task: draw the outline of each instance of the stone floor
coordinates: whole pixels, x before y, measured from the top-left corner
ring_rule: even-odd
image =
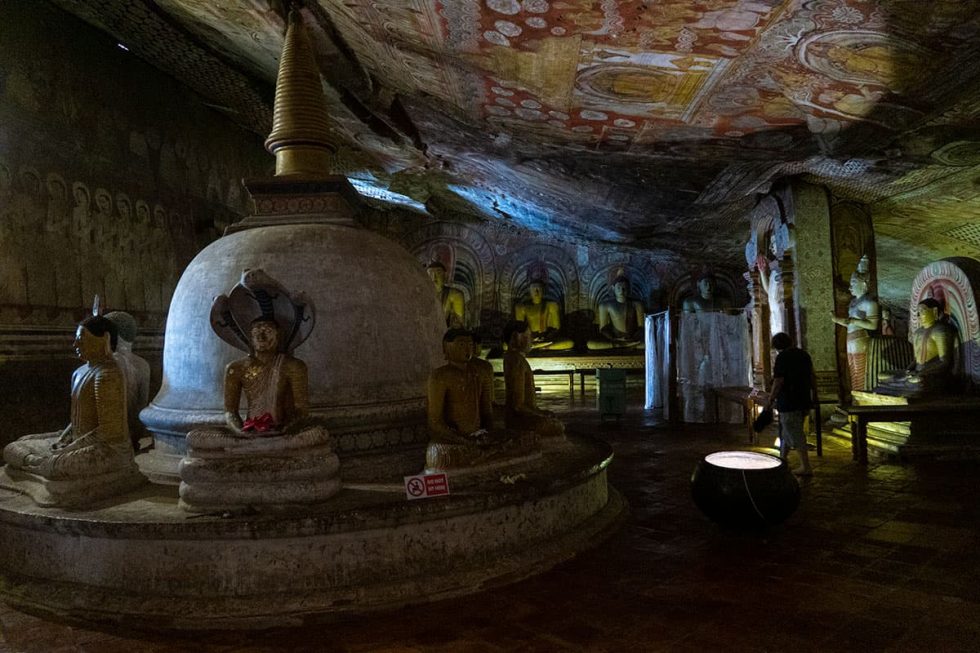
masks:
[[[688,484],[692,469],[703,454],[722,448],[748,448],[744,428],[703,426],[670,427],[634,406],[626,419],[601,423],[591,408],[593,397],[571,401],[558,395],[546,402],[563,415],[572,431],[593,434],[611,441],[617,454],[609,478],[631,503],[631,514],[623,528],[609,539],[543,575],[474,596],[354,618],[324,627],[271,631],[168,635],[98,630],[46,622],[0,605],[0,651],[53,653],[81,651],[99,653],[305,651],[471,652],[514,651],[925,651],[980,651],[980,501],[976,500],[980,464],[971,462],[854,465],[847,444],[829,439],[812,478],[804,483],[801,507],[787,523],[764,533],[724,532],[703,518],[691,501]]]

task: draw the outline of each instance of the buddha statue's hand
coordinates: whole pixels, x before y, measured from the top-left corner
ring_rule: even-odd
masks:
[[[433,431],[433,434],[436,438],[438,442],[445,444],[472,444],[472,440],[468,437],[464,436],[454,429],[450,428],[442,428]]]
[[[484,429],[479,429],[472,432],[468,435],[467,439],[478,444],[479,445],[483,445],[487,444],[490,438],[490,434],[488,430]]]
[[[52,450],[62,449],[70,444],[73,440],[72,429],[71,425],[70,425],[64,429],[59,436],[56,441],[51,444]]]
[[[99,436],[99,432],[97,428],[91,430],[80,436],[75,433],[73,429],[69,429],[55,442],[51,446],[52,451],[62,451],[90,446]]]
[[[230,412],[225,412],[225,418],[226,426],[236,434],[243,434],[243,423],[241,417],[237,413],[228,411]]]

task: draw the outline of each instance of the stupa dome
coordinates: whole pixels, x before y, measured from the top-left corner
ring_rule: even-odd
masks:
[[[324,223],[259,226],[226,235],[200,252],[181,277],[172,300],[165,333],[163,384],[160,391],[140,417],[155,436],[156,456],[165,455],[170,461],[157,460],[148,471],[158,480],[164,480],[184,452],[183,437],[198,425],[223,424],[223,381],[225,366],[242,354],[215,336],[209,322],[212,300],[238,283],[244,270],[260,268],[292,291],[305,292],[316,308],[316,324],[310,338],[293,352],[309,366],[311,412],[325,417],[341,454],[424,442],[425,383],[430,370],[442,363],[441,338],[444,328],[442,312],[431,282],[415,258],[393,241],[358,227]]]

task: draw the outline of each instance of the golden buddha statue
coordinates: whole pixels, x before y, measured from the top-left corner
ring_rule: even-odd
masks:
[[[224,377],[224,428],[206,428],[192,431],[187,435],[188,453],[179,466],[181,506],[191,511],[214,511],[246,507],[255,508],[321,502],[339,491],[338,459],[332,452],[330,436],[315,418],[309,418],[307,366],[290,353],[307,338],[313,327],[313,308],[304,294],[292,295],[261,270],[246,270],[241,281],[228,296],[220,295],[212,304],[211,323],[216,333],[226,341],[249,352],[247,357],[228,363]],[[246,403],[245,419],[238,411],[243,395]]]
[[[629,279],[620,273],[613,282],[614,300],[603,302],[599,305],[599,339],[590,340],[587,344],[588,350],[623,349],[643,349],[645,345],[644,336],[644,309],[642,303],[629,298]]]
[[[957,391],[954,372],[959,338],[956,328],[942,312],[942,307],[938,300],[928,297],[919,302],[917,309],[920,325],[913,334],[913,347],[915,362],[909,369],[881,383],[875,389],[875,393],[888,395],[914,398],[952,394]]]
[[[515,305],[515,317],[517,321],[528,322],[531,334],[530,350],[547,350],[551,351],[568,350],[574,348],[574,342],[570,339],[560,337],[561,319],[559,306],[556,301],[546,300],[544,295],[545,285],[542,281],[532,281],[529,285],[529,300]]]
[[[535,385],[533,373],[526,359],[526,353],[530,347],[530,329],[526,323],[513,321],[506,326],[503,335],[508,348],[504,355],[504,375],[506,391],[505,412],[507,428],[522,431],[533,431],[544,441],[564,440],[564,425],[549,411],[536,407]]]
[[[224,382],[224,404],[226,424],[235,434],[278,432],[308,414],[308,374],[306,365],[302,361],[279,351],[279,326],[272,317],[258,317],[249,325],[251,352],[248,357],[233,362],[227,365]],[[247,404],[246,418],[243,422],[239,412],[239,406],[243,393]]]
[[[432,371],[428,381],[427,404],[428,426],[431,438],[427,449],[425,467],[427,472],[472,470],[525,460],[538,450],[534,434],[497,431],[493,428],[492,393],[492,375],[487,375],[484,367],[472,363],[473,343],[470,333],[462,329],[449,329],[443,339],[443,348],[448,363]]]
[[[126,491],[145,481],[135,465],[128,431],[126,386],[123,374],[112,354],[118,337],[115,325],[105,317],[95,314],[79,323],[74,342],[76,353],[84,364],[73,372],[71,386],[71,422],[63,431],[25,436],[6,446],[2,454],[6,465],[4,472],[13,485],[31,496],[39,505],[76,506]]]
[[[440,301],[448,328],[463,328],[465,324],[465,299],[461,291],[446,284],[446,268],[442,263],[435,261],[427,266],[426,270],[435,287],[436,293]]]
[[[148,362],[133,352],[132,348],[138,332],[136,320],[128,313],[120,311],[112,311],[104,316],[116,325],[118,336],[114,357],[123,374],[126,385],[129,435],[135,451],[139,451],[141,438],[148,435],[139,417],[140,411],[148,405],[149,401],[151,370]]]

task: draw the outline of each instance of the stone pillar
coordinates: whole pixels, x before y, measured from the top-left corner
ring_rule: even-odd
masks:
[[[767,294],[761,283],[760,274],[757,268],[753,268],[745,274],[747,288],[751,298],[751,316],[753,361],[752,384],[754,390],[758,392],[765,392],[769,390],[771,378],[770,339],[770,320]]]
[[[829,195],[824,187],[796,181],[791,188],[795,233],[795,275],[796,280],[800,339],[802,347],[811,355],[817,376],[818,389],[822,397],[839,396],[841,374],[847,375],[847,370],[838,370],[834,325],[830,318],[834,311],[834,282]]]
[[[798,303],[796,297],[796,274],[795,267],[791,253],[787,250],[780,263],[781,287],[782,303],[785,317],[784,326],[784,332],[790,335],[797,345],[802,345],[803,340],[801,331],[798,327],[799,323],[798,314]]]

